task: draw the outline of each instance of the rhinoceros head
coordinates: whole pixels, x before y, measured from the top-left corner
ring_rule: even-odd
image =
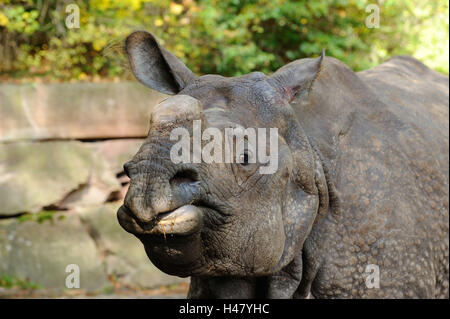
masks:
[[[151,261],[164,272],[180,276],[200,275],[205,276],[259,276],[274,273],[288,264],[299,251],[315,220],[328,205],[327,188],[320,160],[300,126],[289,103],[295,95],[305,99],[320,69],[322,58],[304,60],[285,66],[269,77],[257,72],[239,77],[228,78],[216,75],[195,76],[181,61],[160,46],[152,34],[137,30],[126,39],[126,50],[132,70],[138,80],[150,88],[171,95],[152,109],[150,130],[147,138],[137,154],[124,167],[131,180],[124,204],[118,211],[118,219],[123,228],[141,240]],[[258,128],[265,128],[266,154],[270,151],[268,143],[277,144],[274,170],[264,172],[260,168],[269,165],[253,160],[258,152],[255,140],[246,135],[243,146],[233,148],[232,157],[238,159],[230,163],[225,160],[227,134],[225,128],[252,128],[259,134]],[[221,155],[211,162],[194,157],[195,130],[204,132],[211,128],[216,129],[209,139],[197,141],[205,153],[206,145],[215,136],[219,146],[212,153]],[[189,148],[184,161],[173,161],[174,148],[181,140],[172,138],[181,132],[189,132]],[[278,129],[274,139],[269,136],[270,128]]]

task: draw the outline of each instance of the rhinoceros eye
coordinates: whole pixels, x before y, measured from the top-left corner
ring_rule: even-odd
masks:
[[[244,166],[245,166],[249,165],[251,156],[251,152],[250,152],[247,150],[240,155],[239,159],[239,163]]]

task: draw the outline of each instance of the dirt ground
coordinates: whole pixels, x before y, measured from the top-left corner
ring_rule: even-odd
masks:
[[[180,284],[168,286],[164,286],[152,289],[144,289],[124,287],[111,287],[99,292],[87,292],[82,289],[75,289],[60,291],[45,289],[32,289],[10,288],[8,289],[0,287],[0,299],[10,299],[23,298],[27,299],[34,298],[76,299],[158,299],[186,298],[189,286],[189,283],[180,283]]]

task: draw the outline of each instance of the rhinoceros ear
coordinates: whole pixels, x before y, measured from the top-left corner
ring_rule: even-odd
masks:
[[[125,48],[131,68],[134,74],[139,81],[148,87],[166,94],[176,94],[184,88],[188,84],[196,79],[196,76],[177,58],[158,44],[157,40],[151,33],[144,31],[135,31],[126,38],[125,44]]]
[[[279,69],[269,77],[269,82],[284,96],[290,101],[294,98],[297,93],[306,89],[309,91],[314,81],[318,76],[320,72],[325,53],[323,50],[321,54],[318,58],[312,59],[303,59],[292,62],[284,66]]]

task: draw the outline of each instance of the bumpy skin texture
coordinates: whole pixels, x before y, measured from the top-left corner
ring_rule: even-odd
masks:
[[[132,181],[124,205],[118,212],[119,223],[141,240],[151,261],[164,272],[180,276],[191,276],[190,298],[255,298],[304,298],[309,294],[316,298],[448,298],[449,263],[448,258],[449,235],[448,198],[449,166],[448,111],[448,79],[409,57],[396,57],[371,70],[355,73],[338,60],[331,58],[304,59],[290,63],[270,76],[257,72],[233,79],[214,75],[196,77],[179,60],[159,46],[152,35],[142,31],[131,34],[126,44],[131,66],[138,79],[147,86],[162,92],[195,98],[202,106],[201,114],[193,107],[184,113],[178,108],[154,111],[148,138],[138,153],[125,167]],[[279,168],[274,175],[260,175],[257,164],[174,164],[168,155],[173,142],[167,138],[174,127],[183,127],[191,131],[193,119],[200,119],[205,127],[224,128],[239,124],[245,127],[276,127],[279,131]],[[184,205],[193,205],[201,211],[201,222],[187,234],[168,234],[157,227],[159,218]],[[370,264],[378,265],[380,273],[380,287],[369,289],[366,285],[366,267]],[[159,122],[154,119],[172,116],[174,121]]]
[[[306,262],[305,286],[311,285],[311,293],[318,298],[380,297],[393,298],[448,298],[449,263],[448,256],[449,247],[448,184],[449,173],[448,106],[448,78],[436,73],[411,57],[396,57],[373,69],[355,74],[340,62],[330,59],[325,63],[309,103],[299,103],[294,107],[304,128],[320,150],[329,168],[329,178],[333,181],[338,200],[322,221],[313,228],[303,248]],[[380,268],[380,289],[367,289],[362,275],[367,264],[377,264]],[[333,96],[331,101],[326,95]]]

